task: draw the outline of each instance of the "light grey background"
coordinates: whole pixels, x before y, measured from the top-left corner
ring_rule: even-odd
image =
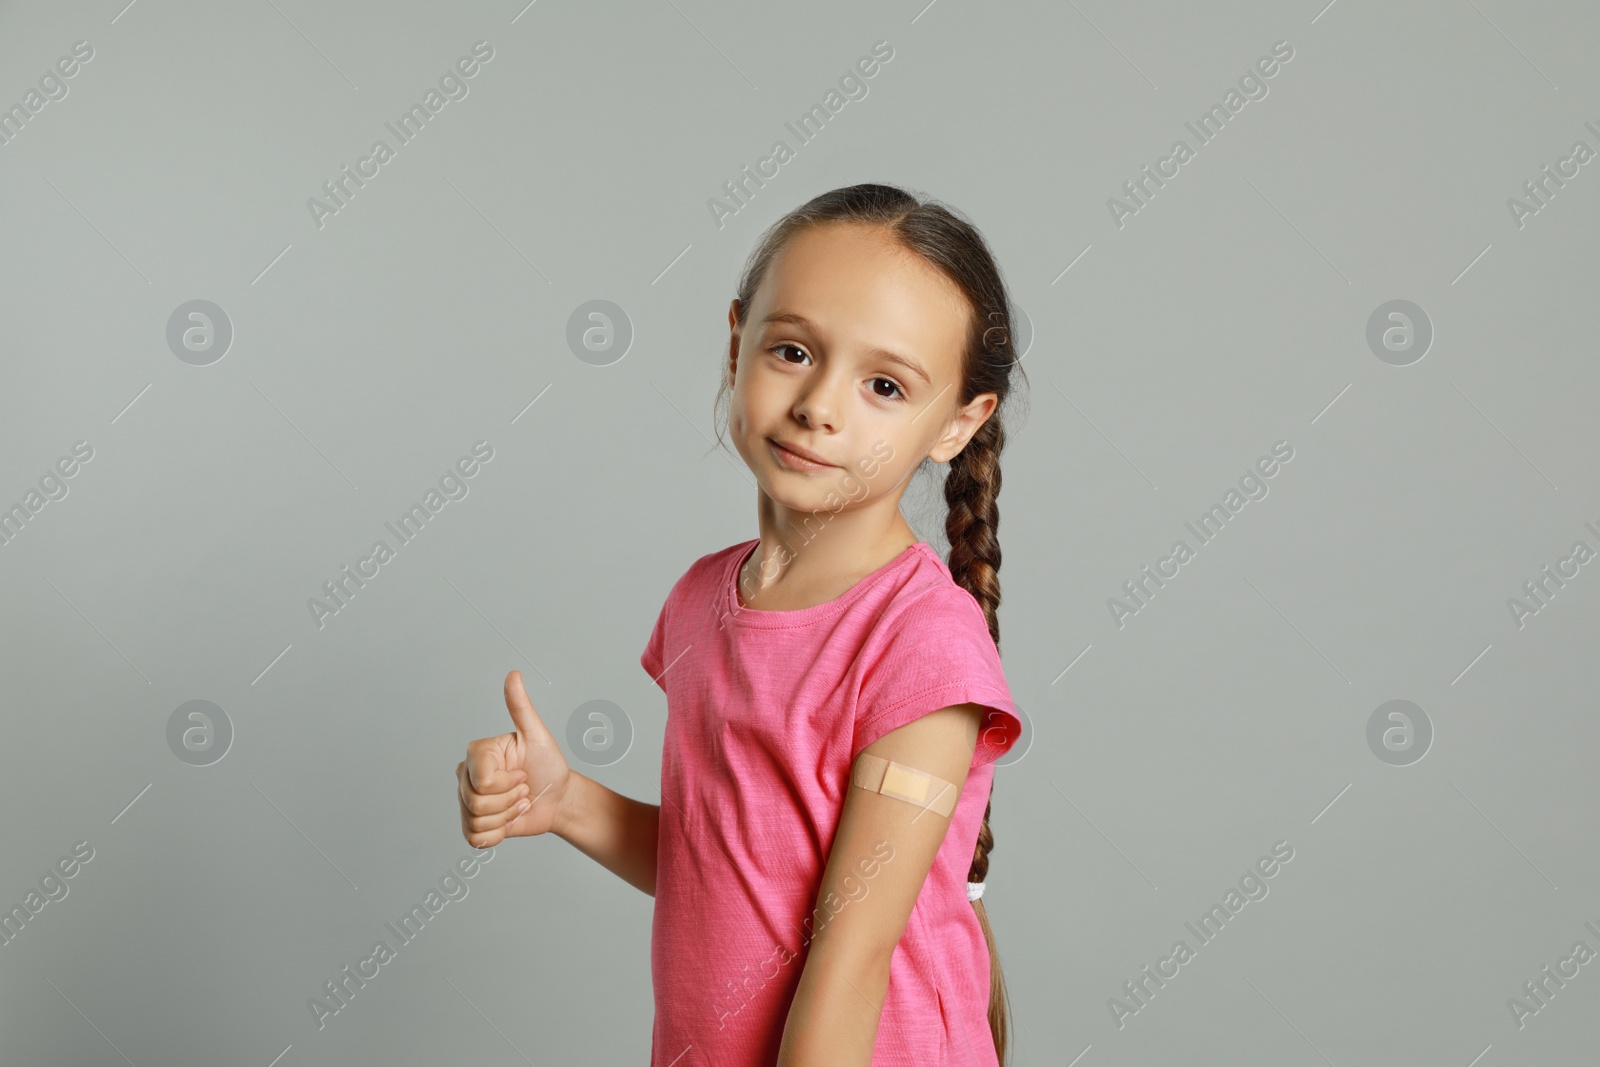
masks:
[[[666,590],[696,557],[755,535],[754,482],[735,454],[713,452],[712,407],[736,273],[765,225],[821,190],[872,179],[903,184],[956,205],[984,230],[1031,325],[1029,417],[1014,421],[1004,469],[1002,650],[1009,683],[1035,728],[1026,754],[996,775],[989,905],[1013,999],[1017,1064],[1572,1065],[1594,1057],[1600,964],[1591,961],[1520,1028],[1507,1002],[1600,927],[1594,696],[1600,565],[1589,563],[1520,627],[1507,602],[1580,541],[1600,549],[1595,344],[1600,162],[1589,163],[1519,228],[1506,203],[1581,140],[1600,150],[1599,18],[1585,5],[1518,3],[971,4],[416,3],[8,4],[0,13],[0,106],[11,107],[80,39],[95,54],[1,151],[0,505],[10,509],[81,439],[95,455],[1,552],[0,905],[16,906],[79,840],[95,855],[0,953],[0,1036],[6,1064],[644,1064],[648,1057],[650,900],[556,839],[513,840],[322,1029],[307,1005],[464,855],[452,771],[470,739],[510,730],[500,685],[515,667],[556,736],[585,701],[614,700],[635,732],[626,757],[586,772],[625,794],[656,801],[664,699],[637,663]],[[495,56],[338,214],[316,225],[306,204],[481,39]],[[320,630],[306,605],[481,439],[495,457]],[[1394,298],[1419,304],[1436,332],[1424,359],[1394,367],[1367,346],[1368,316]],[[1394,767],[1368,747],[1368,717],[1391,699],[1415,701],[1435,731],[1425,759]],[[235,733],[222,761],[191,767],[168,748],[168,719],[191,699],[221,706]],[[623,359],[594,367],[566,345],[572,311],[598,298],[623,308],[635,333]],[[223,359],[194,367],[168,348],[168,317],[196,298],[223,308],[235,334]],[[895,54],[810,145],[785,130],[881,39]],[[1280,840],[1295,857],[1205,946],[1186,930]],[[1295,53],[1209,145],[1186,130],[1282,39]],[[1281,440],[1294,455],[1207,545],[1186,530]],[[781,137],[796,156],[719,229],[707,202]],[[1106,203],[1181,137],[1196,156],[1120,228]],[[1121,628],[1107,602],[1182,537],[1197,554]],[[1196,956],[1119,1028],[1107,1002],[1183,938]],[[944,552],[936,483],[906,498],[918,534]]]

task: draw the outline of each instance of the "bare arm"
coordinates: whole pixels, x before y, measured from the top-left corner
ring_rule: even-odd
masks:
[[[822,881],[815,915],[822,917],[788,1013],[778,1059],[779,1067],[866,1067],[871,1061],[889,981],[891,958],[943,842],[950,818],[934,811],[861,788],[848,788]],[[948,782],[958,798],[965,784],[979,734],[981,706],[964,703],[933,712],[890,731],[862,751],[924,771]]]
[[[660,807],[624,796],[574,770],[570,775],[551,831],[625,881],[651,896],[655,895],[657,868],[657,842]]]

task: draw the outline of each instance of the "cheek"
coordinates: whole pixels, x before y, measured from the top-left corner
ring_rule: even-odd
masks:
[[[897,437],[879,434],[874,436],[862,449],[854,467],[854,477],[858,481],[865,484],[872,493],[881,492],[886,487],[896,484],[902,477],[913,456],[908,450],[909,446]]]
[[[783,421],[788,408],[782,384],[758,374],[748,377],[736,397],[746,427],[755,429],[772,426]]]
[[[747,379],[741,377],[729,392],[729,414],[730,424],[742,424],[748,421],[748,414],[751,398]]]

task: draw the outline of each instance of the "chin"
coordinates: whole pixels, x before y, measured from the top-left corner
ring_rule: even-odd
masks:
[[[779,470],[757,480],[763,493],[774,503],[795,512],[827,511],[831,493],[838,493],[832,485],[819,482],[807,488],[789,484],[795,477],[791,471]]]

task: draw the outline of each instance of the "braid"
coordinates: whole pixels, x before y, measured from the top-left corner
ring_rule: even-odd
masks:
[[[1001,600],[998,572],[1002,560],[998,534],[999,513],[996,501],[1001,488],[1000,454],[1005,435],[998,411],[983,423],[960,453],[950,461],[944,491],[947,507],[946,536],[950,546],[948,566],[956,582],[974,596],[984,613],[992,639],[999,648],[999,628],[997,610]]]
[[[998,411],[982,425],[959,454],[951,460],[944,487],[947,508],[946,533],[950,548],[948,565],[954,580],[975,597],[985,616],[991,637],[999,648],[998,608],[1001,598],[998,571],[1002,560],[998,535],[999,514],[997,500],[1001,486],[1000,454],[1006,437]],[[982,899],[973,902],[991,956],[991,986],[989,1022],[998,1049],[1006,1049],[1007,1007],[1005,984]],[[967,881],[982,882],[986,879],[994,837],[989,823],[992,806],[992,796],[986,804]]]

